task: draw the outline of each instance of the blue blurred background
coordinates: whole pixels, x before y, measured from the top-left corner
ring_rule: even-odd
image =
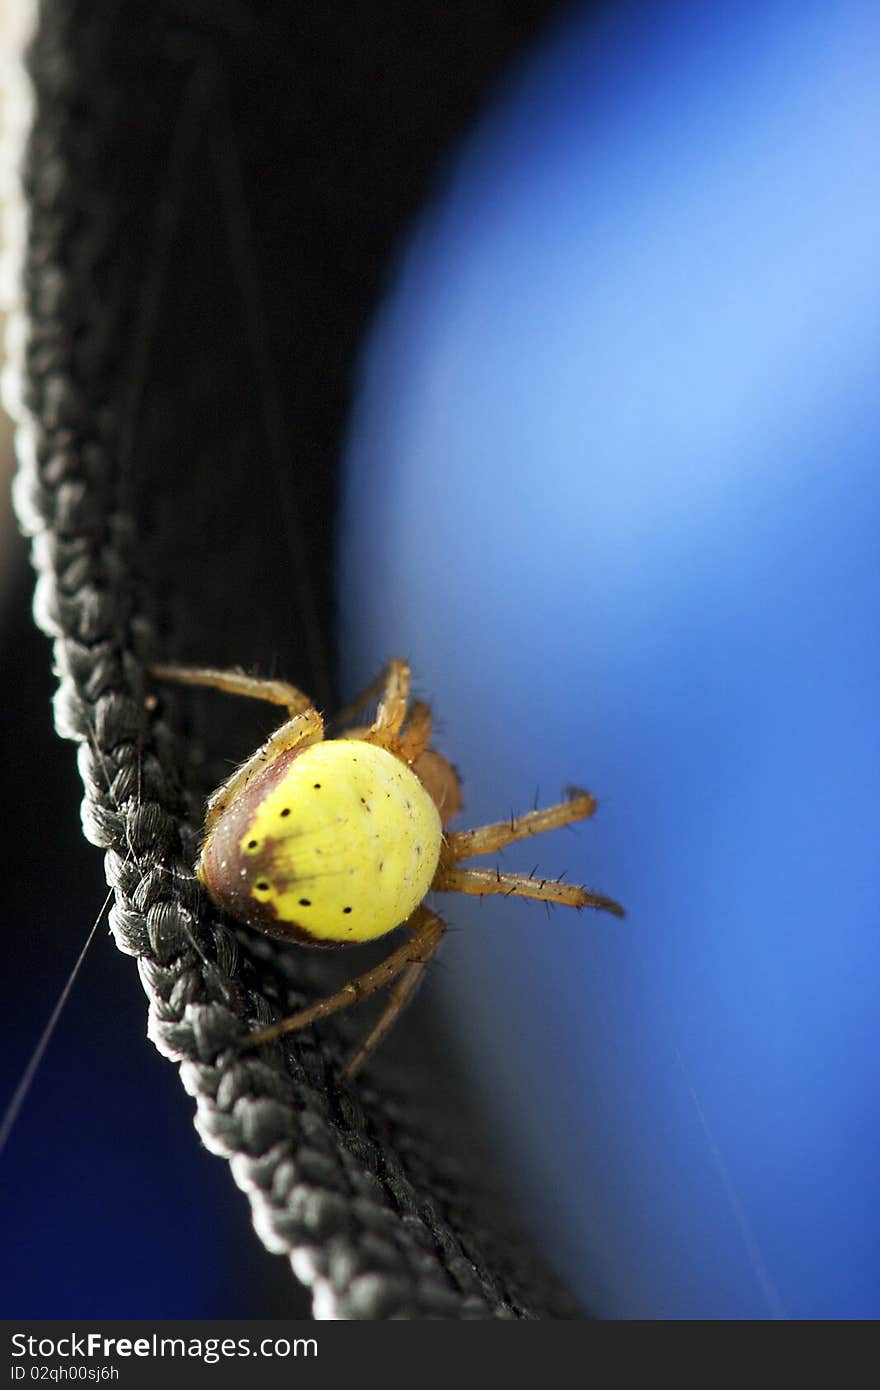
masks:
[[[438,743],[464,771],[467,824],[554,799],[568,782],[587,783],[602,803],[594,823],[504,855],[505,866],[581,879],[625,901],[627,923],[512,902],[441,900],[454,926],[429,984],[451,1059],[467,1072],[537,1240],[595,1313],[617,1317],[876,1317],[880,1311],[875,787],[880,783],[877,338],[880,187],[876,159],[880,15],[869,1],[707,4],[659,1],[574,11],[516,72],[455,161],[404,254],[363,364],[361,399],[351,426],[341,551],[342,654],[352,689],[394,652],[409,655],[442,723]],[[245,1201],[191,1133],[191,1103],[143,1039],[145,1006],[131,963],[98,942],[2,1164],[5,1316],[276,1316],[292,1309],[286,1271],[251,1238]],[[7,919],[13,927],[4,1062],[10,1091],[103,894],[99,866],[67,819],[50,830],[37,795],[8,845]],[[48,648],[27,622],[22,567],[4,614],[6,806],[32,774],[68,809],[78,796],[72,754],[48,733]],[[75,884],[60,922],[58,883]]]
[[[876,1317],[880,1310],[877,1072],[878,926],[876,797],[880,783],[878,274],[880,13],[871,3],[659,3],[573,14],[518,73],[458,159],[406,252],[367,353],[350,441],[342,549],[343,651],[352,688],[395,651],[409,656],[444,725],[439,743],[464,772],[468,824],[555,799],[569,781],[589,785],[601,799],[595,823],[504,854],[506,867],[561,872],[619,897],[629,909],[626,924],[513,902],[441,900],[455,926],[430,987],[445,1009],[446,1044],[468,1070],[544,1250],[597,1314],[620,1317]]]

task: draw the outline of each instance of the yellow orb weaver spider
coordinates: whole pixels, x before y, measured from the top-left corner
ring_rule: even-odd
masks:
[[[325,740],[323,718],[305,693],[284,681],[254,677],[236,670],[154,666],[156,678],[262,700],[287,708],[289,718],[209,797],[197,875],[212,900],[235,919],[276,937],[316,946],[337,947],[373,940],[405,924],[410,938],[375,967],[352,979],[342,990],[251,1036],[252,1046],[302,1028],[391,985],[386,1009],[344,1070],[351,1078],[382,1039],[417,988],[446,931],[444,921],[422,903],[428,891],[519,896],[579,908],[587,906],[623,916],[616,901],[580,886],[499,871],[461,867],[463,861],[500,850],[510,843],[593,816],[597,804],[591,793],[571,788],[566,801],[504,821],[457,833],[444,828],[461,807],[460,781],[453,766],[431,746],[431,709],[420,700],[410,704],[410,669],[405,661],[395,658],[372,684],[333,721],[344,732]],[[372,724],[351,727],[355,714],[378,697],[379,704]]]

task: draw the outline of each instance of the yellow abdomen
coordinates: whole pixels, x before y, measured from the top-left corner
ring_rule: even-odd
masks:
[[[282,756],[256,777],[222,815],[205,842],[198,873],[213,898],[235,916],[273,934],[330,945],[363,942],[383,935],[407,919],[427,893],[437,868],[442,840],[442,827],[435,804],[415,774],[405,764],[381,747],[358,740],[328,740]]]

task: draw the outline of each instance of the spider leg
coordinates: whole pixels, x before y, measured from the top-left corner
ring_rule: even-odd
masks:
[[[428,747],[412,765],[414,771],[433,799],[440,815],[444,826],[460,811],[462,802],[461,783],[456,768],[434,749]]]
[[[347,706],[335,714],[332,721],[335,728],[346,729],[353,724],[356,715],[380,697],[387,699],[389,690],[399,682],[401,671],[405,677],[407,694],[409,685],[409,666],[401,659],[392,659],[373,681]]]
[[[462,802],[461,781],[456,769],[435,749],[428,746],[432,731],[431,711],[425,703],[418,701],[413,704],[409,718],[401,734],[397,738],[376,737],[367,726],[348,728],[338,736],[344,739],[368,741],[381,744],[413,770],[431,796],[445,825],[460,811]]]
[[[549,879],[541,879],[503,872],[499,870],[465,869],[442,863],[431,886],[436,891],[457,891],[471,895],[483,896],[493,894],[531,898],[578,908],[587,906],[607,911],[619,917],[624,916],[624,910],[617,902],[603,895],[596,894],[584,887]]]
[[[308,708],[284,723],[211,795],[207,805],[204,828],[207,837],[228,805],[245,789],[252,779],[280,755],[292,749],[321,741],[323,737],[323,720],[316,709]]]
[[[398,737],[396,751],[399,757],[410,766],[418,760],[427,749],[432,735],[432,718],[429,706],[423,702],[417,700],[412,706],[406,725]]]
[[[351,726],[340,732],[338,737],[342,739],[381,742],[410,767],[427,751],[432,731],[432,722],[430,708],[421,701],[416,701],[412,706],[403,731],[395,738],[388,736],[376,737],[376,725]]]
[[[572,788],[566,801],[504,821],[465,831],[450,833],[447,837],[447,851],[452,860],[457,861],[497,851],[512,843],[592,816],[597,808],[597,802],[590,793]]]
[[[150,668],[150,673],[160,679],[186,685],[211,687],[233,695],[261,700],[287,708],[292,717],[311,708],[313,703],[310,697],[296,687],[284,681],[253,676],[239,670],[156,665]]]
[[[410,669],[407,663],[399,659],[394,659],[388,665],[383,693],[373,722],[363,738],[367,741],[396,752],[398,736],[406,718],[408,706],[410,685]]]
[[[433,943],[423,947],[420,958],[410,963],[403,971],[389,992],[388,1003],[374,1027],[349,1061],[343,1071],[343,1078],[351,1079],[388,1033],[402,1011],[410,1001],[423,981],[427,966],[438,950],[443,934],[441,930]]]
[[[413,965],[423,967],[435,952],[446,929],[443,921],[428,909],[420,906],[406,924],[412,934],[410,939],[376,966],[353,979],[338,992],[252,1035],[246,1045],[258,1045],[307,1026],[365,998],[394,981]],[[384,1035],[393,1020],[393,1016],[384,1024],[384,1015],[377,1026],[382,1028],[375,1041]],[[368,1051],[372,1049],[374,1030],[367,1039]],[[404,1003],[415,987],[413,983],[405,992]],[[363,1059],[360,1049],[354,1060],[358,1066]],[[394,1011],[399,1013],[400,1003]]]

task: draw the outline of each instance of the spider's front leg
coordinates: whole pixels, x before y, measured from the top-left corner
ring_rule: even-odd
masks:
[[[218,820],[239,794],[244,792],[253,779],[267,768],[281,755],[294,749],[306,747],[323,740],[323,720],[317,710],[310,708],[283,723],[210,797],[206,808],[204,826],[206,841]]]
[[[397,658],[391,660],[375,679],[347,706],[333,717],[334,729],[347,730],[363,738],[368,734],[387,733],[394,735],[400,730],[406,717],[410,686],[410,667],[404,660]],[[379,702],[375,720],[368,730],[350,730],[356,715],[378,698]]]
[[[436,953],[446,929],[444,921],[424,906],[417,908],[406,925],[412,936],[405,943],[376,966],[351,980],[340,991],[252,1035],[245,1045],[255,1046],[301,1029],[342,1009],[349,1007],[395,981],[397,985],[391,992],[387,1006],[372,1030],[345,1068],[343,1075],[351,1078],[386,1034],[405,1005],[412,997],[422,980],[427,965]]]
[[[323,719],[304,692],[286,682],[250,676],[241,671],[156,665],[150,668],[151,674],[159,679],[182,684],[215,688],[224,692],[261,700],[288,708],[291,716],[210,796],[207,805],[204,826],[206,841],[218,820],[233,801],[276,757],[293,749],[322,741],[324,734]]]
[[[409,766],[415,765],[429,747],[432,731],[432,718],[429,706],[420,700],[409,705],[410,683],[410,667],[403,659],[393,659],[383,671],[351,704],[334,716],[333,727],[340,730],[339,736],[350,739],[360,739],[384,747]],[[379,703],[374,722],[368,726],[352,727],[352,721],[357,713],[379,696]]]
[[[150,668],[150,673],[160,680],[193,686],[215,688],[225,693],[264,701],[287,708],[291,717],[303,712],[312,707],[313,703],[309,696],[288,682],[279,680],[252,676],[242,670],[156,665]]]
[[[431,888],[438,891],[455,891],[478,896],[497,894],[526,897],[578,908],[589,906],[622,917],[625,911],[616,901],[579,885],[492,870],[461,868],[458,862],[480,855],[495,852],[512,843],[593,816],[597,806],[595,798],[588,792],[572,789],[567,801],[472,830],[448,833],[443,854]]]

